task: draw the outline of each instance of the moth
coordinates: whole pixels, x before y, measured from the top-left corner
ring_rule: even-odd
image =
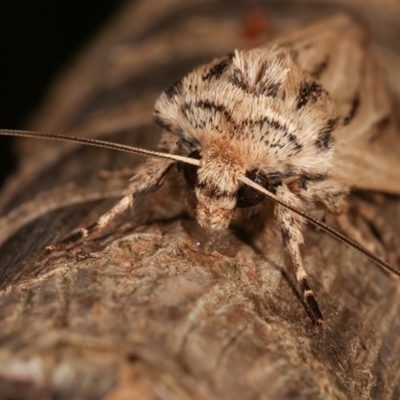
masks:
[[[47,246],[48,250],[59,250],[75,246],[84,241],[104,234],[113,221],[136,202],[138,198],[155,191],[162,185],[172,167],[177,166],[192,194],[191,213],[200,226],[216,230],[228,229],[240,209],[251,208],[256,212],[262,208],[266,199],[274,202],[274,214],[280,228],[283,244],[290,255],[295,276],[312,320],[316,325],[323,325],[323,317],[309,284],[300,251],[305,222],[309,222],[362,252],[383,268],[399,276],[398,271],[373,253],[371,245],[350,222],[347,215],[348,195],[352,189],[371,190],[400,195],[400,135],[393,115],[391,101],[380,70],[371,53],[365,32],[347,15],[340,15],[271,41],[264,46],[248,50],[236,50],[207,64],[199,66],[164,91],[155,103],[154,120],[163,130],[158,152],[97,140],[25,131],[2,130],[0,134],[71,141],[149,156],[147,162],[138,168],[123,198],[92,225],[82,228],[59,243]],[[308,214],[320,209],[334,216],[344,233],[340,233]]]

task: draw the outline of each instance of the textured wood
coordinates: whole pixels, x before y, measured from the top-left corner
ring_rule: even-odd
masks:
[[[21,166],[0,195],[0,240],[2,244],[0,259],[0,398],[151,399],[400,399],[400,284],[356,252],[310,227],[302,253],[310,278],[328,326],[322,331],[312,326],[294,286],[294,278],[286,269],[282,247],[272,218],[267,220],[271,228],[264,237],[248,238],[242,229],[214,235],[201,229],[184,212],[174,185],[179,176],[173,170],[164,188],[142,201],[110,236],[62,253],[47,253],[43,247],[75,228],[92,222],[115,202],[126,184],[124,179],[103,180],[98,171],[136,166],[143,158],[99,149],[80,147],[70,144],[20,140]],[[31,126],[39,131],[98,137],[154,149],[160,131],[151,121],[152,105],[159,91],[197,64],[237,48],[252,46],[305,21],[332,13],[333,7],[315,4],[256,3],[236,2],[216,3],[148,2],[127,5],[57,84]],[[353,3],[342,6],[358,15],[385,48],[380,50],[388,64],[394,89],[400,80],[396,80],[400,8],[393,3],[378,4],[383,18],[375,18],[374,4],[361,8]],[[367,196],[372,208],[380,210],[377,225],[390,257],[399,267],[400,257],[395,246],[400,235],[400,200],[393,197]],[[375,234],[362,218],[354,216],[355,222],[367,237]],[[261,14],[261,29],[249,35],[246,25]]]

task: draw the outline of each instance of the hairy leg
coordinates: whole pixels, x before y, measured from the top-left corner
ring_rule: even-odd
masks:
[[[121,215],[129,208],[133,205],[134,201],[146,194],[155,191],[163,184],[165,176],[168,171],[176,161],[159,158],[152,158],[147,160],[145,164],[135,169],[134,175],[129,186],[125,191],[124,196],[116,205],[100,217],[96,222],[89,226],[82,228],[76,232],[69,235],[63,240],[57,243],[47,246],[46,249],[52,251],[60,250],[75,247],[87,239],[101,236],[107,233],[108,229],[117,219]],[[172,152],[176,151],[176,138],[168,133],[162,135],[159,146],[162,150]]]
[[[46,249],[52,251],[60,250],[74,247],[78,245],[89,238],[101,236],[107,233],[108,229],[117,219],[121,215],[130,207],[131,207],[136,199],[148,193],[156,190],[162,185],[165,176],[171,166],[175,161],[162,159],[152,159],[138,169],[133,181],[125,192],[124,197],[113,207],[99,218],[96,222],[89,226],[81,229],[76,232],[71,234],[61,241],[57,243],[47,246]]]
[[[324,324],[323,318],[317,302],[308,282],[308,277],[304,268],[299,246],[303,241],[302,227],[303,223],[301,217],[284,207],[276,205],[275,210],[275,214],[280,225],[281,229],[283,243],[285,250],[289,253],[293,270],[305,304],[308,312],[314,324],[321,326]],[[299,209],[303,209],[303,202],[283,184],[276,191],[277,196],[287,203],[292,205]]]

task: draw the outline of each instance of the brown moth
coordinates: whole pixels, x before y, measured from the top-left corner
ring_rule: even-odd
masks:
[[[340,15],[277,39],[262,47],[234,52],[195,69],[163,92],[155,104],[154,119],[164,129],[158,152],[97,140],[31,132],[1,130],[0,134],[72,141],[150,156],[147,162],[138,168],[123,198],[95,223],[72,234],[59,243],[48,246],[48,250],[59,250],[74,246],[85,240],[105,233],[110,224],[140,197],[159,188],[171,167],[177,165],[193,194],[190,212],[202,227],[219,230],[228,228],[238,209],[254,207],[256,213],[266,198],[273,199],[275,216],[280,227],[284,246],[291,257],[295,275],[314,324],[323,325],[323,318],[308,282],[299,247],[303,242],[303,226],[307,220],[340,240],[360,250],[380,266],[400,276],[398,271],[372,253],[371,246],[350,223],[346,213],[348,192],[353,189],[373,190],[400,195],[400,136],[393,116],[390,99],[380,71],[370,52],[364,31],[347,16]],[[348,238],[307,214],[319,208],[334,216]]]

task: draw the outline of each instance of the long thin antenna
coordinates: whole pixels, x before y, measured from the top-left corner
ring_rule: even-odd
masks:
[[[0,135],[7,136],[47,139],[64,141],[94,146],[148,156],[164,158],[187,163],[199,167],[201,166],[201,161],[193,158],[172,154],[148,150],[127,145],[120,144],[96,139],[72,136],[42,133],[33,131],[0,129]],[[305,219],[326,232],[338,240],[354,248],[369,258],[380,267],[393,273],[400,277],[400,272],[389,264],[356,242],[344,235],[322,222],[297,209],[282,201],[275,195],[242,174],[239,179],[245,184],[257,190],[275,202],[285,207],[301,216]]]
[[[20,130],[14,130],[0,129],[0,135],[43,139],[64,141],[89,145],[99,147],[148,156],[170,159],[177,161],[183,162],[197,166],[200,166],[200,160],[173,154],[165,153],[143,149],[127,145],[110,142],[96,139],[63,135],[40,133],[40,132]]]
[[[398,276],[400,276],[400,272],[388,263],[377,256],[356,242],[344,235],[322,222],[310,216],[304,212],[295,208],[284,202],[279,199],[278,197],[261,186],[257,184],[245,176],[241,174],[240,180],[245,184],[259,191],[275,202],[281,205],[298,214],[311,223],[320,228],[338,240],[354,248],[369,258],[380,267],[393,273]]]

